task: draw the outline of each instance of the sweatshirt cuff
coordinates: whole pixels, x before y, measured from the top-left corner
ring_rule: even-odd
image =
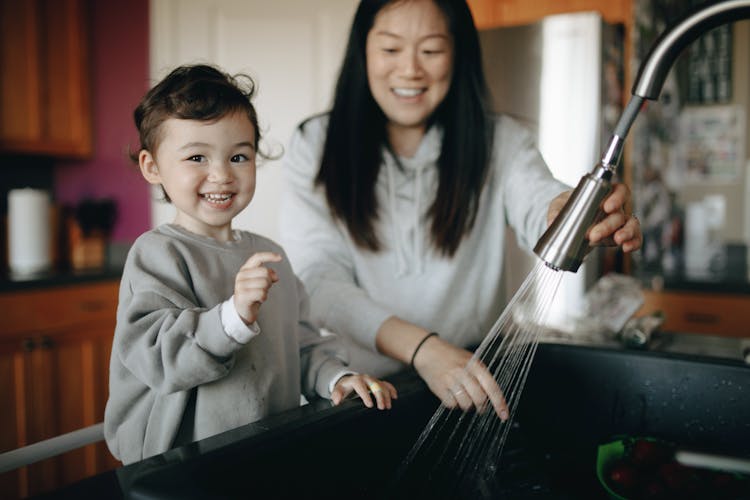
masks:
[[[260,328],[256,321],[249,325],[245,324],[236,309],[233,296],[221,304],[220,309],[220,318],[225,333],[230,337],[239,343],[246,344],[261,332]]]
[[[359,373],[349,370],[342,369],[342,370],[335,374],[331,380],[328,387],[329,393],[332,393],[335,387],[339,380],[345,376],[350,375],[356,375]]]

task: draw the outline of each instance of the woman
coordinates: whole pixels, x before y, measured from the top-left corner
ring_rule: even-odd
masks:
[[[477,32],[466,2],[453,0],[363,0],[356,12],[331,111],[303,122],[291,139],[286,158],[287,193],[282,207],[282,238],[293,265],[310,293],[313,318],[322,326],[352,340],[354,365],[377,376],[387,375],[410,363],[447,407],[480,407],[489,397],[501,418],[508,415],[502,396],[488,371],[478,366],[464,370],[472,354],[464,348],[478,345],[502,310],[500,282],[506,220],[513,227],[521,244],[531,248],[569,196],[568,187],[554,180],[534,145],[532,136],[509,118],[491,115],[487,87],[483,74]],[[641,234],[637,220],[622,213],[630,191],[619,183],[602,205],[608,216],[589,231],[592,244],[611,238],[627,252],[640,248]]]

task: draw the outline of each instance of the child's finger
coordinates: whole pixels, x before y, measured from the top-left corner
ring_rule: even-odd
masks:
[[[366,407],[371,408],[375,405],[374,404],[371,395],[367,386],[363,380],[359,379],[353,382],[354,389],[362,400]]]
[[[331,401],[332,401],[334,405],[339,405],[340,403],[346,395],[341,387],[337,385],[331,394]]]
[[[269,290],[275,282],[269,277],[255,277],[249,278],[244,276],[239,278],[235,285],[235,289],[242,291],[249,291],[257,289]]]
[[[281,255],[273,252],[259,252],[252,255],[243,265],[241,269],[252,267],[257,267],[267,262],[280,262],[282,259]]]
[[[395,387],[390,383],[386,381],[380,381],[381,385],[385,388],[386,388],[392,400],[393,399],[398,399],[398,393]]]
[[[377,404],[377,408],[381,410],[386,409],[390,409],[390,393],[386,391],[379,381],[375,380],[368,381],[368,386],[369,390],[375,398]]]

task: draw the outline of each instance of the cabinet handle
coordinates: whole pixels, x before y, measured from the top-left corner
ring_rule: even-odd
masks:
[[[29,352],[33,351],[36,347],[36,344],[34,340],[30,338],[29,338],[22,340],[22,347],[25,352]]]
[[[685,313],[684,316],[685,320],[689,322],[704,324],[714,324],[719,322],[719,316],[714,314],[706,313],[696,313]]]
[[[41,339],[40,343],[40,347],[43,349],[50,349],[54,347],[54,342],[50,337],[44,336]]]

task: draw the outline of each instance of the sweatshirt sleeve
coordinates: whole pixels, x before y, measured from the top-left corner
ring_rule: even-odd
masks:
[[[394,314],[370,297],[357,284],[350,244],[344,227],[335,221],[330,211],[322,189],[314,184],[322,151],[324,128],[321,118],[307,122],[296,130],[291,139],[284,161],[285,188],[281,212],[281,236],[283,245],[290,258],[295,271],[303,282],[310,296],[311,319],[317,325],[332,331],[350,335],[374,351],[376,333],[384,321]]]
[[[555,179],[543,159],[530,132],[506,117],[498,121],[495,148],[496,155],[502,155],[501,185],[508,222],[514,230],[520,245],[530,251],[547,228],[547,214],[550,202],[559,194],[572,188]]]
[[[224,332],[221,320],[220,305],[210,308],[200,307],[193,292],[187,267],[176,249],[168,244],[156,242],[161,248],[152,248],[155,242],[138,241],[134,246],[127,260],[121,285],[113,352],[122,366],[143,384],[161,395],[186,390],[218,379],[227,374],[233,363],[232,354],[243,346]]]

